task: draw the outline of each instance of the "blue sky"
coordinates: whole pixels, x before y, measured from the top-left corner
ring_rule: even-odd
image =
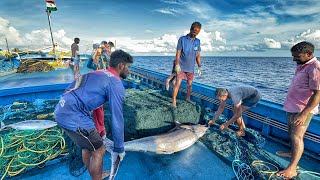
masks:
[[[188,32],[193,21],[201,21],[202,29],[198,37],[201,41],[202,49],[202,55],[225,56],[290,56],[290,49],[293,44],[305,40],[314,43],[317,49],[315,54],[319,56],[320,42],[320,0],[314,0],[209,0],[205,1],[173,0],[148,0],[144,1],[114,0],[55,0],[58,11],[51,12],[52,28],[55,42],[61,47],[69,49],[74,37],[80,37],[80,52],[90,52],[93,43],[101,42],[101,40],[116,41],[117,48],[121,48],[135,55],[174,55],[178,38]],[[39,49],[50,45],[51,41],[44,0],[0,0],[0,48],[5,48],[4,38],[8,38],[10,48],[15,47],[33,49]]]

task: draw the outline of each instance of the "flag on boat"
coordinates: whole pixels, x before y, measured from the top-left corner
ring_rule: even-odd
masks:
[[[57,10],[55,2],[52,0],[46,0],[46,4],[47,10],[52,11],[56,11]]]

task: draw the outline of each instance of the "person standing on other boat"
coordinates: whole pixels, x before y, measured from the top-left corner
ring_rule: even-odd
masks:
[[[208,122],[209,126],[214,123],[223,111],[225,107],[227,99],[231,99],[233,104],[233,110],[234,114],[232,118],[228,121],[224,123],[220,126],[220,130],[225,130],[228,126],[236,121],[240,128],[237,132],[238,137],[239,136],[245,136],[245,130],[244,130],[246,127],[242,117],[242,113],[246,110],[251,107],[255,107],[256,104],[261,100],[262,96],[260,92],[255,88],[250,86],[235,86],[237,87],[232,87],[228,89],[222,88],[217,88],[215,92],[215,95],[217,99],[221,101],[221,102],[218,109],[216,114],[213,119]]]
[[[71,46],[71,54],[72,52],[71,61],[71,67],[69,63],[69,65],[73,71],[73,74],[75,79],[79,77],[81,75],[79,67],[80,61],[79,47],[78,44],[80,43],[80,39],[76,37],[75,39],[74,37],[74,42]]]
[[[110,48],[107,46],[109,46],[107,41],[102,41],[99,48],[98,47],[94,54],[92,58],[93,58],[93,62],[97,65],[97,69],[96,70],[102,69],[106,69],[108,66],[108,58],[105,56],[109,56],[110,58],[111,53],[108,48]]]
[[[290,179],[297,176],[296,168],[304,150],[304,143],[303,141],[304,135],[308,127],[313,115],[318,113],[318,108],[320,100],[320,64],[316,57],[313,56],[314,50],[314,45],[308,42],[304,41],[299,43],[295,45],[291,48],[291,52],[293,59],[297,65],[295,72],[288,90],[287,97],[284,103],[283,109],[287,112],[287,120],[289,136],[291,141],[291,153],[280,152],[282,151],[277,152],[278,155],[291,158],[290,163],[287,168],[276,174],[279,176],[284,177]]]
[[[194,76],[194,69],[195,61],[197,62],[198,66],[198,74],[200,77],[201,73],[201,64],[200,55],[201,49],[200,44],[200,40],[195,37],[199,34],[202,25],[198,22],[194,22],[191,26],[190,31],[187,35],[183,36],[180,37],[178,41],[176,54],[175,65],[175,70],[177,78],[177,80],[174,86],[172,96],[172,106],[176,108],[176,99],[181,83],[183,79],[187,80],[187,96],[186,98],[187,102],[191,103],[191,104],[195,105],[195,102],[191,102],[190,98],[192,90],[192,84]]]
[[[55,118],[59,126],[62,127],[74,143],[82,149],[82,159],[88,170],[92,179],[97,180],[103,179],[110,174],[107,172],[102,173],[103,159],[106,149],[104,145],[103,140],[96,128],[91,115],[91,111],[100,107],[108,100],[111,114],[111,125],[112,137],[114,144],[113,153],[111,153],[112,158],[118,158],[123,159],[125,155],[124,146],[124,128],[123,107],[123,102],[125,95],[125,89],[120,78],[125,79],[130,71],[128,67],[133,63],[133,59],[131,55],[121,50],[117,50],[112,53],[110,60],[110,68],[91,72],[83,75],[73,81],[61,98],[54,111]]]
[[[110,45],[106,41],[102,41],[101,44],[102,45],[98,48],[97,49],[94,54],[93,57],[94,60],[97,65],[97,70],[101,69],[105,69],[110,66],[109,65],[110,55],[111,57]],[[96,109],[92,112],[95,124],[98,131],[102,138],[105,139],[106,137],[106,132],[104,122],[104,112],[103,105]]]

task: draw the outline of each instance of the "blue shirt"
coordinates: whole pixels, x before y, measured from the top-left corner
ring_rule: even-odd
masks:
[[[181,71],[186,72],[194,72],[194,66],[197,54],[197,53],[201,51],[200,42],[201,41],[197,38],[191,39],[191,37],[189,35],[181,36],[178,41],[177,50],[181,50],[180,60],[179,62],[181,67]]]
[[[54,114],[56,120],[59,125],[64,128],[75,131],[79,128],[86,129],[90,129],[95,128],[95,126],[92,115],[92,110],[97,109],[106,102],[109,101],[109,105],[111,114],[112,138],[114,142],[114,151],[120,153],[124,151],[124,122],[122,105],[125,95],[125,90],[120,78],[112,68],[107,70],[102,70],[91,72],[82,76],[81,83],[77,89],[71,90],[75,87],[77,80],[73,81],[61,98],[55,109]]]

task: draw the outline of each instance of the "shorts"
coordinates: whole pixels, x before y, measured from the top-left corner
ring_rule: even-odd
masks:
[[[289,125],[294,123],[295,120],[295,116],[299,113],[295,113],[287,112],[287,117],[288,123]],[[311,121],[311,120],[313,116],[313,114],[311,113],[309,113],[303,125],[304,126],[308,126]]]
[[[90,151],[94,151],[100,148],[103,144],[103,140],[96,128],[86,130],[86,129],[79,128],[75,131],[70,130],[63,128],[62,128],[67,134],[70,138],[76,145],[82,149],[86,149]]]
[[[240,105],[250,107],[255,107],[260,100],[261,100],[262,96],[260,92],[259,91],[255,91],[255,93],[247,98],[242,100],[242,104]]]
[[[72,61],[74,66],[79,66],[80,62],[80,60],[76,58],[72,57],[71,56],[71,61]]]
[[[177,75],[177,80],[181,79],[184,80],[182,79],[189,81],[193,81],[194,77],[194,73],[190,72],[186,72],[180,71]]]

